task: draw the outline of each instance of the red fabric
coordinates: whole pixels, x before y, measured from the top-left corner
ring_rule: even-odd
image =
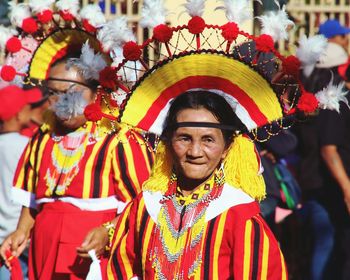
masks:
[[[7,51],[11,53],[15,53],[21,50],[22,46],[21,41],[16,37],[11,37],[6,43],[6,47]]]
[[[11,273],[10,280],[23,280],[23,274],[20,263],[17,257],[12,256],[11,252],[8,250],[5,252],[7,260],[10,262],[11,268]]]
[[[92,229],[99,226],[105,222],[112,220],[116,215],[115,210],[99,211],[84,211],[68,203],[60,202],[48,203],[43,205],[42,209],[36,217],[29,254],[29,279],[53,279],[54,273],[67,274],[72,274],[81,279],[85,279],[88,272],[91,260],[80,258],[76,253],[76,248],[80,246],[88,232]],[[107,255],[101,258],[101,271],[105,271],[108,259]]]
[[[139,60],[142,53],[140,46],[138,46],[136,42],[130,41],[126,43],[125,44],[123,47],[123,54],[126,59],[131,61],[135,61]]]
[[[31,34],[37,31],[38,27],[38,25],[34,18],[27,18],[23,20],[22,25],[22,29],[26,32],[30,34]]]
[[[198,34],[202,32],[205,28],[205,23],[204,19],[198,16],[195,16],[191,18],[188,23],[188,29],[190,33],[194,34]]]
[[[16,74],[16,70],[13,66],[7,65],[3,65],[1,69],[1,71],[0,75],[3,80],[7,82],[8,82],[12,81],[15,77],[17,73]]]
[[[256,49],[259,51],[264,52],[268,52],[274,49],[274,42],[271,36],[266,34],[263,34],[261,35],[255,39],[256,45]]]
[[[153,37],[160,42],[164,43],[169,42],[173,34],[173,30],[168,26],[164,24],[159,24],[161,25],[156,26],[153,31]]]
[[[0,90],[0,120],[7,120],[11,118],[21,111],[25,105],[37,102],[41,100],[42,96],[40,91],[30,90],[26,91],[15,85],[10,85]]]
[[[230,23],[227,23],[221,27],[222,31],[222,35],[226,40],[231,42],[237,39],[239,33],[239,29],[237,24],[233,22],[228,22]]]
[[[47,23],[53,19],[53,13],[50,9],[46,9],[48,10],[45,10],[37,14],[37,16],[38,20],[42,23]]]
[[[87,105],[84,111],[84,114],[87,120],[95,122],[101,120],[102,118],[102,113],[101,108],[98,104],[94,103]]]

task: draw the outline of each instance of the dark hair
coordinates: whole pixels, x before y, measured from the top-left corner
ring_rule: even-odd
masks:
[[[162,136],[166,140],[171,138],[177,123],[177,116],[179,112],[185,109],[198,109],[203,108],[211,112],[222,125],[232,126],[234,128],[232,130],[222,129],[223,136],[226,144],[229,144],[232,140],[233,135],[234,131],[238,130],[242,130],[243,125],[234,112],[232,108],[225,99],[225,98],[217,94],[208,91],[202,90],[197,91],[188,91],[182,94],[175,98],[172,102],[165,121],[163,125],[163,132]]]

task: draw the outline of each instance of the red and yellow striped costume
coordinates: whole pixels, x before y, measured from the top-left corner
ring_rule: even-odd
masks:
[[[108,203],[108,199],[112,197],[121,202],[119,212],[123,210],[124,205],[133,199],[140,192],[142,183],[148,178],[153,158],[153,154],[147,146],[142,136],[135,131],[125,128],[114,134],[104,135],[95,142],[87,145],[85,153],[79,164],[79,171],[70,184],[62,197],[69,197],[78,202],[83,200],[87,201],[91,199],[101,199]],[[26,148],[19,162],[14,180],[15,192],[18,201],[27,207],[33,206],[37,203],[47,202],[50,197],[46,194],[47,190],[45,175],[51,159],[51,152],[55,143],[50,134],[40,129],[34,136]],[[117,208],[115,203],[114,207],[104,206],[101,209],[97,206],[91,206],[92,210],[105,210],[109,208]],[[87,211],[90,206],[86,203]]]
[[[29,253],[29,279],[60,279],[62,273],[71,275],[75,279],[85,279],[91,262],[89,259],[82,259],[77,254],[77,248],[81,245],[89,231],[100,226],[105,222],[110,221],[123,211],[125,207],[141,190],[142,183],[148,178],[153,158],[152,152],[147,145],[141,135],[133,130],[124,127],[116,133],[100,136],[95,139],[89,139],[82,157],[77,159],[78,172],[73,177],[67,188],[63,189],[64,193],[57,193],[55,190],[48,192],[47,169],[53,170],[54,147],[58,144],[49,132],[41,129],[34,136],[26,148],[19,163],[14,180],[14,198],[24,206],[38,209],[31,238],[31,245]],[[106,267],[108,256],[106,255],[100,258],[102,269]],[[96,126],[90,123],[84,128],[89,136],[89,130]]]
[[[204,225],[204,233],[201,240],[201,251],[202,259],[196,274],[190,277],[185,273],[180,279],[272,279],[280,280],[287,279],[287,273],[283,256],[272,233],[259,213],[259,206],[253,199],[240,190],[225,184],[222,193],[218,199],[211,201],[206,211],[206,221]],[[159,202],[163,197],[160,193],[142,192],[135,201],[126,208],[119,220],[119,226],[125,228],[124,232],[120,231],[116,233],[112,254],[108,266],[108,279],[130,279],[135,276],[141,279],[157,279],[150,252],[154,243],[154,231],[161,206]]]

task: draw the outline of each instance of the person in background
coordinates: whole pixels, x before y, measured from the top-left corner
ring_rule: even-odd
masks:
[[[42,98],[41,92],[28,90],[27,92],[15,85],[8,85],[0,90],[0,179],[0,243],[2,243],[8,234],[14,231],[16,228],[21,211],[21,205],[13,201],[11,190],[13,186],[13,179],[19,159],[29,140],[29,138],[20,134],[21,131],[29,126],[32,113],[31,106],[39,102]],[[0,279],[10,279],[10,274],[6,266],[0,267]],[[20,259],[23,272],[26,276],[27,266],[27,254],[24,254]]]
[[[349,265],[344,264],[350,260],[350,255],[340,248],[348,248],[350,243],[345,244],[350,236],[346,233],[349,226],[349,215],[343,201],[349,201],[350,197],[348,193],[349,181],[345,171],[350,165],[346,162],[347,146],[348,128],[345,124],[347,118],[346,105],[342,103],[340,113],[328,110],[320,110],[320,113],[298,124],[295,130],[299,140],[299,148],[300,162],[297,174],[299,182],[303,190],[303,196],[306,201],[317,202],[319,213],[317,220],[314,219],[314,223],[324,224],[323,227],[328,229],[325,233],[330,231],[330,224],[334,227],[331,232],[335,231],[335,239],[322,243],[328,246],[335,243],[332,255],[328,260],[329,266],[323,274],[319,276],[324,278],[349,279]],[[342,81],[338,68],[349,60],[347,51],[350,28],[341,25],[338,20],[332,19],[326,21],[319,26],[319,34],[324,35],[328,41],[326,50],[310,75],[303,75],[302,80],[305,89],[312,93],[316,93],[330,85],[339,85]],[[340,152],[344,157],[339,157]],[[331,223],[326,223],[330,219]]]
[[[28,137],[32,137],[36,131],[44,122],[44,115],[47,110],[49,106],[48,98],[47,97],[45,93],[43,93],[44,95],[42,99],[35,103],[31,104],[31,114],[30,123],[28,127],[21,130],[21,134]],[[38,91],[43,92],[37,87],[31,87],[30,89],[33,91]]]

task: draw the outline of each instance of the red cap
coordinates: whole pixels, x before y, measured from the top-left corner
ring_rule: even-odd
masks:
[[[20,112],[25,105],[34,103],[39,102],[42,98],[42,94],[39,89],[35,88],[29,90],[25,90],[15,85],[10,85],[0,89],[0,120],[7,120],[14,116],[19,112]]]

